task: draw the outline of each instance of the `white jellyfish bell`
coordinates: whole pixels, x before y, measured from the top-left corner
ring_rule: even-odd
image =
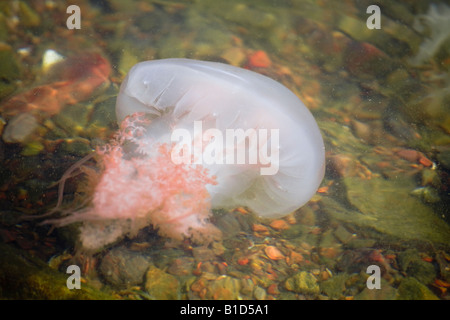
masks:
[[[185,136],[173,133],[189,133],[193,143],[188,143],[187,150],[198,156],[194,161],[208,169],[217,179],[217,184],[207,186],[213,208],[246,206],[262,217],[272,218],[284,216],[305,204],[316,192],[324,176],[325,158],[324,143],[317,124],[310,112],[294,93],[281,84],[263,75],[244,69],[220,63],[181,59],[164,59],[139,63],[130,70],[121,87],[116,106],[116,112],[119,123],[127,116],[140,112],[148,114],[152,119],[144,134],[155,143],[179,142],[186,143]],[[147,150],[150,155],[154,143],[150,143]],[[239,159],[239,151],[243,152],[245,159]]]

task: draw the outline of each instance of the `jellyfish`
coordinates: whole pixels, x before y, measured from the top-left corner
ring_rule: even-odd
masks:
[[[322,136],[315,120],[310,112],[294,93],[276,81],[252,71],[220,63],[183,59],[164,59],[138,63],[131,69],[121,85],[116,104],[116,115],[120,128],[113,141],[96,151],[102,170],[94,174],[92,192],[87,207],[46,222],[61,226],[81,221],[80,238],[83,247],[90,249],[101,248],[126,235],[132,236],[146,226],[151,225],[158,229],[161,235],[174,239],[190,238],[199,243],[221,238],[220,232],[210,221],[212,209],[225,209],[241,206],[246,207],[259,216],[265,218],[277,218],[285,216],[307,203],[317,190],[324,176],[325,152]]]

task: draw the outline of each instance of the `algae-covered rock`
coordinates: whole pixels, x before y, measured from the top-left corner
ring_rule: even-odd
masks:
[[[312,273],[304,271],[301,271],[286,280],[285,284],[285,288],[290,291],[306,294],[319,294],[320,290],[316,277]]]
[[[0,243],[0,299],[49,299],[53,300],[66,299],[112,299],[113,297],[103,292],[97,290],[84,283],[81,283],[81,289],[68,289],[66,284],[69,274],[64,274],[52,269],[42,261],[29,255],[27,252],[21,251],[13,247]]]
[[[385,279],[381,279],[380,288],[381,289],[375,289],[377,288],[371,289],[367,288],[367,287],[358,294],[355,296],[355,300],[393,300],[396,298],[397,294],[397,289],[396,289],[389,284]]]
[[[146,274],[145,290],[147,291],[150,296],[157,300],[174,300],[179,299],[180,295],[179,288],[179,283],[177,279],[173,276],[169,274],[158,268],[151,266],[148,270]]]
[[[428,288],[413,277],[405,278],[401,283],[398,288],[398,294],[396,298],[398,300],[439,300]]]
[[[208,292],[207,298],[217,300],[235,300],[239,299],[239,293],[241,289],[241,281],[235,277],[227,276],[222,277],[209,281]],[[260,297],[265,294],[265,290],[261,288],[264,292],[262,294],[261,290],[257,290],[258,286],[254,288],[253,294],[255,295],[255,298]]]
[[[409,249],[399,254],[398,259],[400,268],[409,276],[415,277],[416,279],[425,284],[428,284],[432,283],[436,276],[436,272],[435,268],[432,263],[427,262],[422,260],[419,253],[416,249]]]
[[[323,198],[323,209],[331,216],[339,220],[365,227],[372,228],[382,233],[403,239],[429,241],[444,244],[450,243],[450,226],[436,214],[432,209],[410,194],[415,186],[414,181],[409,177],[387,180],[380,177],[371,179],[362,179],[358,177],[348,177],[342,179],[340,184],[342,187],[341,194],[346,195],[344,200],[345,206],[328,198]]]
[[[350,277],[345,273],[341,273],[328,279],[328,280],[323,281],[320,286],[322,290],[322,292],[332,299],[337,299],[341,297],[346,289],[345,284],[346,280]]]

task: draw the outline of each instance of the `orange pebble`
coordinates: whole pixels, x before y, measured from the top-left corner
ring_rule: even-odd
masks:
[[[436,279],[435,282],[436,285],[441,287],[450,288],[450,283],[444,281],[439,279]]]
[[[270,227],[274,229],[279,231],[281,230],[285,230],[289,229],[290,226],[289,225],[285,220],[281,220],[281,219],[279,220],[275,220],[270,223]]]
[[[243,214],[247,214],[249,213],[246,209],[242,207],[239,207],[234,210],[236,211]]]
[[[303,255],[294,251],[291,251],[289,257],[290,258],[289,261],[290,264],[297,264],[304,261],[304,259]]]
[[[267,227],[261,224],[253,224],[252,226],[252,230],[256,232],[264,232],[264,233],[269,231]]]
[[[297,220],[293,214],[291,214],[287,216],[286,215],[285,219],[288,224],[292,225],[297,223]]]
[[[250,55],[248,61],[249,67],[260,67],[265,68],[270,67],[272,62],[268,56],[265,51],[259,50]]]
[[[412,162],[416,162],[420,156],[420,154],[418,151],[411,149],[401,149],[397,151],[397,155],[403,159]]]
[[[238,259],[237,262],[238,264],[244,266],[242,265],[247,265],[249,263],[249,259],[246,257],[242,257]]]
[[[269,258],[273,260],[280,260],[285,258],[285,257],[281,252],[280,250],[273,246],[267,246],[264,251]]]
[[[421,158],[420,156],[419,163],[420,163],[426,167],[428,167],[432,166],[433,162],[427,158],[423,156]]]
[[[269,286],[267,289],[267,293],[271,294],[272,295],[278,295],[280,293],[278,289],[278,285],[275,283],[274,283],[270,285]]]

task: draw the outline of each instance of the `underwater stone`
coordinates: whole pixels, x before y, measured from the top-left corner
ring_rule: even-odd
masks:
[[[287,290],[305,294],[319,294],[320,290],[316,277],[312,273],[304,271],[302,271],[287,279],[285,283],[285,287]]]
[[[436,275],[436,271],[433,264],[422,260],[417,249],[408,249],[398,255],[398,262],[401,269],[409,276],[415,277],[416,279],[425,284],[430,284],[435,279]]]
[[[256,300],[263,300],[265,299],[267,294],[265,289],[261,287],[257,286],[256,286],[254,290],[253,295]]]
[[[27,139],[34,131],[38,126],[36,118],[32,115],[28,113],[22,113],[12,118],[8,123],[5,129],[4,133],[2,137],[5,142],[12,143],[24,143]]]
[[[398,288],[398,294],[396,298],[398,300],[439,300],[426,286],[413,277],[408,277],[401,282]]]
[[[342,273],[334,276],[322,282],[321,283],[321,288],[323,292],[324,293],[331,299],[338,299],[342,296],[344,295],[345,285],[345,283],[349,277],[346,273]]]
[[[355,296],[355,300],[392,300],[396,299],[397,295],[397,289],[396,289],[389,284],[385,279],[381,278],[381,288],[379,289],[370,289],[366,287],[358,294]]]
[[[100,265],[100,270],[107,282],[118,287],[123,287],[135,285],[141,285],[143,282],[145,273],[151,262],[150,258],[143,255],[139,252],[135,252],[123,247],[119,247],[113,249],[106,254],[103,258]]]
[[[175,300],[180,298],[179,283],[177,279],[173,276],[155,267],[151,266],[146,273],[145,289],[150,296],[158,300]]]
[[[341,199],[352,206],[344,206],[327,197],[322,198],[324,212],[341,221],[372,228],[380,232],[403,239],[429,241],[445,244],[450,243],[450,226],[443,220],[428,206],[409,193],[417,186],[412,178],[400,178],[389,180],[381,178],[364,179],[349,177],[341,180],[342,190],[347,199]]]

